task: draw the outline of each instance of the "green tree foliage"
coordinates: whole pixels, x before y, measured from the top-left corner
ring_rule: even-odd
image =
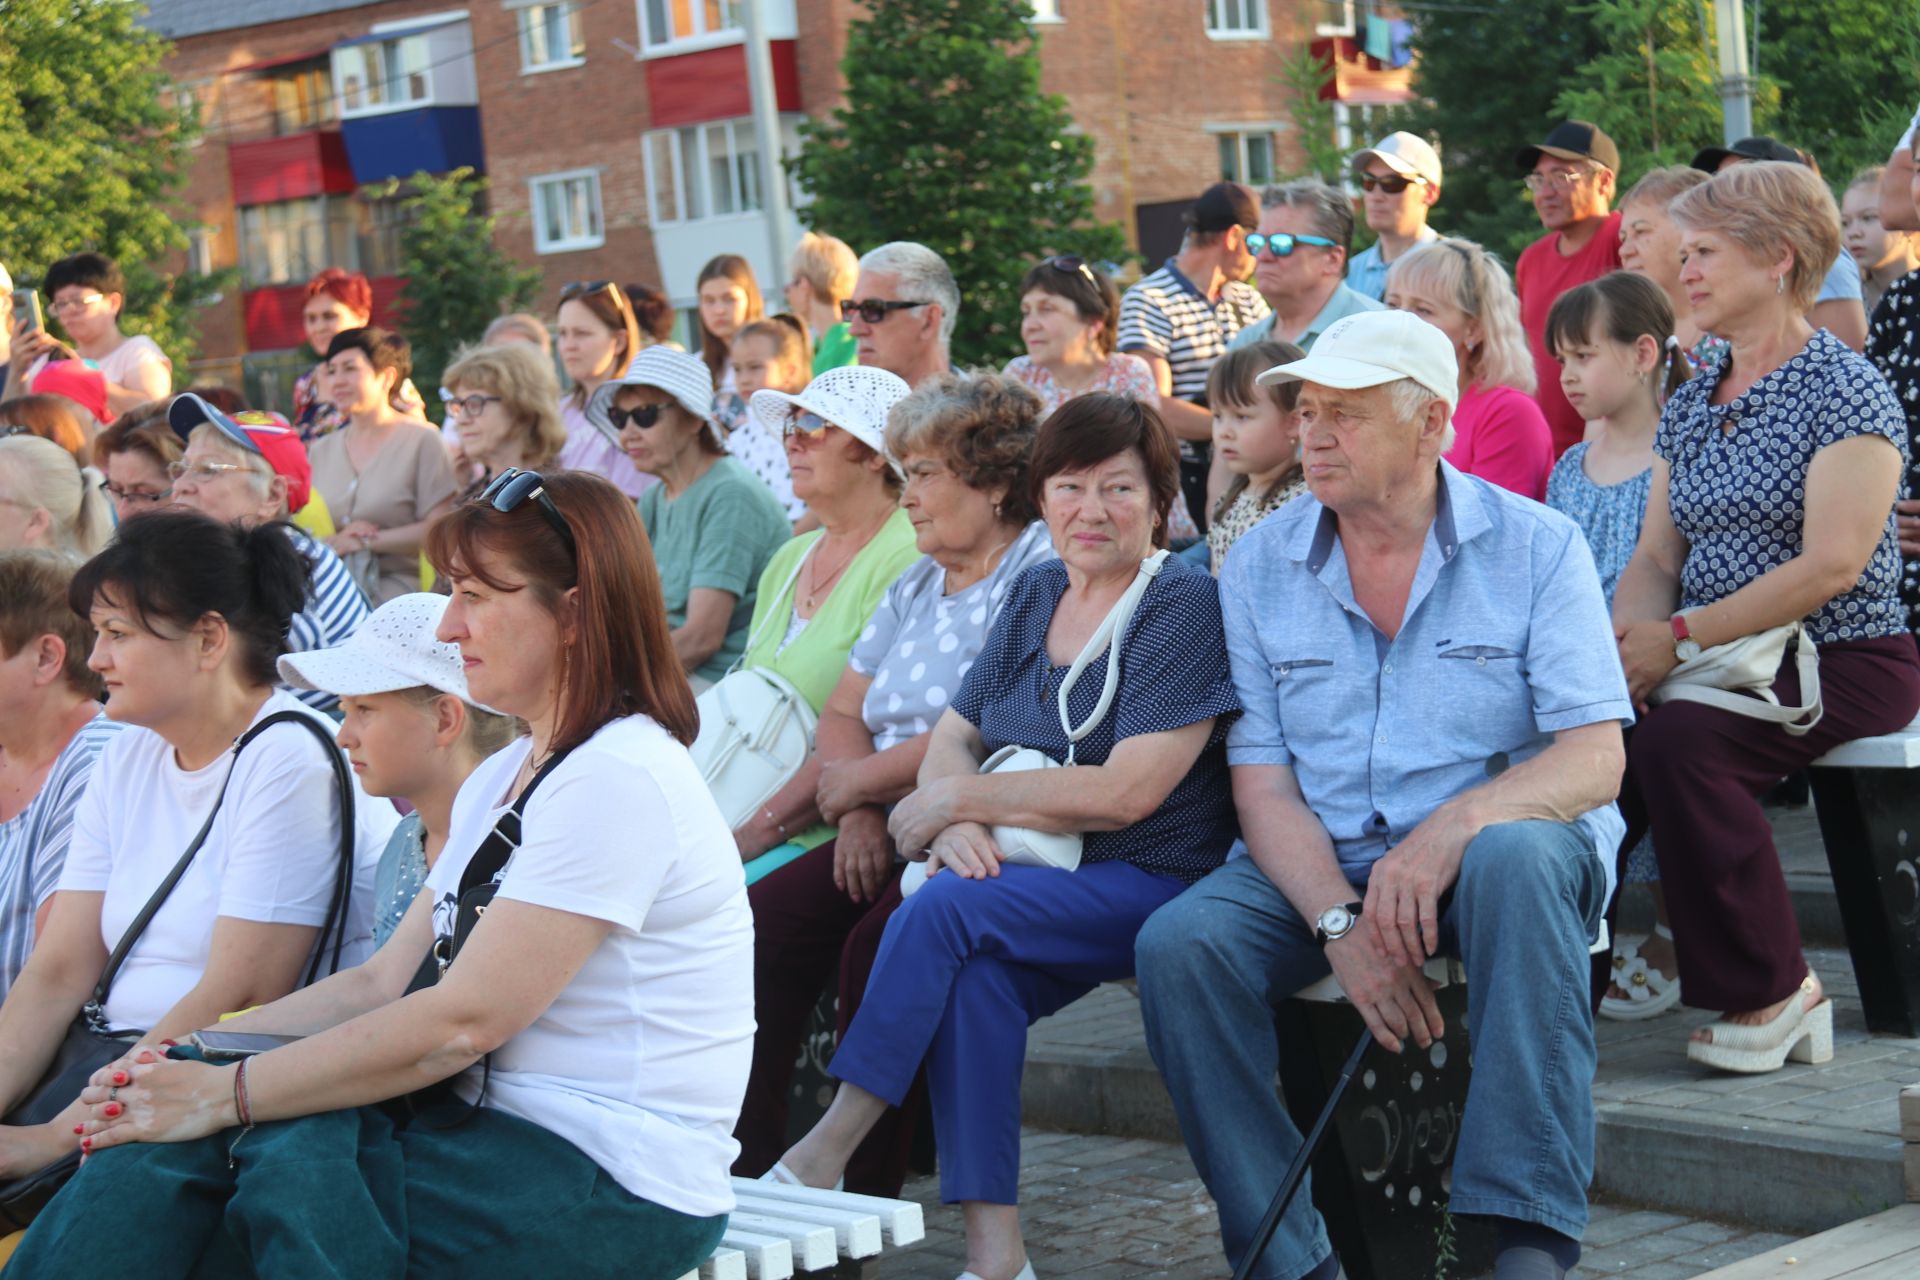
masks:
[[[1644,172],[1663,165],[1687,163],[1699,148],[1722,140],[1722,107],[1716,87],[1715,54],[1703,41],[1698,11],[1692,4],[1676,4],[1669,0],[1598,0],[1573,11],[1591,23],[1607,51],[1581,68],[1554,101],[1557,116],[1595,121],[1615,141],[1623,160],[1616,191],[1623,194]],[[1761,86],[1763,100],[1775,97],[1769,86]]]
[[[799,211],[806,225],[838,236],[862,251],[894,239],[917,240],[942,254],[954,270],[963,298],[953,345],[957,362],[996,364],[1019,351],[1017,283],[1029,263],[1049,253],[1073,253],[1097,261],[1117,260],[1128,252],[1120,227],[1094,221],[1092,192],[1086,180],[1093,164],[1093,141],[1072,131],[1064,100],[1039,90],[1040,67],[1026,0],[871,0],[850,26],[843,67],[848,101],[827,120],[802,123],[802,148],[789,169],[812,200]]]
[[[0,255],[20,285],[34,285],[53,261],[84,249],[103,253],[119,262],[128,283],[122,329],[152,336],[183,371],[197,345],[192,304],[222,281],[162,272],[165,260],[188,244],[171,200],[183,179],[189,145],[198,132],[197,107],[159,68],[170,46],[135,23],[145,6],[126,0],[0,0]]]
[[[1347,155],[1338,144],[1334,102],[1321,96],[1322,90],[1336,77],[1332,65],[1313,54],[1305,44],[1283,62],[1277,78],[1290,92],[1289,116],[1304,165],[1287,176],[1315,178],[1335,185],[1344,181]]]
[[[1858,168],[1884,162],[1911,117],[1920,88],[1920,7],[1911,0],[1763,0],[1757,40],[1749,33],[1755,70],[1778,87],[1778,111],[1762,118],[1766,132],[1815,153],[1826,178],[1839,189]]]
[[[405,218],[400,240],[402,286],[398,301],[400,327],[412,346],[414,377],[436,421],[443,411],[435,391],[458,346],[478,340],[488,323],[505,312],[527,308],[538,292],[540,272],[521,266],[493,242],[494,217],[483,210],[486,181],[464,166],[439,176],[421,172],[404,181],[392,180],[373,189],[380,198],[405,192],[400,204]]]

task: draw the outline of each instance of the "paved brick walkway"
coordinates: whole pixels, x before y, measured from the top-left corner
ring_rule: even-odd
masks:
[[[1023,1223],[1035,1269],[1041,1280],[1216,1280],[1229,1274],[1220,1254],[1215,1210],[1181,1145],[1151,1140],[1057,1134],[1029,1130],[1023,1135]],[[1787,1243],[1788,1237],[1651,1211],[1596,1205],[1580,1276],[1629,1280],[1685,1280]],[[924,1177],[909,1184],[904,1195],[927,1205],[928,1239],[922,1244],[868,1270],[873,1280],[952,1280],[963,1270],[964,1246],[958,1209],[939,1204],[936,1180]]]

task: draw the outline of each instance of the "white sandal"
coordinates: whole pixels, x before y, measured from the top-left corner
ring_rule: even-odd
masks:
[[[1626,997],[1604,996],[1599,1011],[1602,1016],[1615,1020],[1628,1021],[1646,1020],[1668,1011],[1679,1004],[1681,995],[1679,977],[1669,977],[1647,962],[1638,950],[1644,938],[1637,941],[1622,940],[1613,957],[1613,984],[1628,993]],[[1674,938],[1669,927],[1655,923],[1654,933],[1671,943]]]
[[[1029,1260],[1012,1280],[1038,1280]],[[976,1273],[969,1271],[961,1274],[957,1280],[982,1280]]]
[[[810,1185],[805,1183],[796,1174],[781,1161],[777,1160],[772,1167],[757,1180],[761,1182],[806,1188]],[[845,1188],[845,1180],[843,1175],[830,1190],[841,1193]]]
[[[1742,1025],[1719,1021],[1707,1025],[1712,1041],[1688,1040],[1688,1059],[1723,1071],[1754,1074],[1777,1070],[1788,1060],[1818,1065],[1833,1059],[1832,1002],[1826,997],[1809,1010],[1801,997],[1815,990],[1815,978],[1810,972],[1794,997],[1781,1012],[1766,1024]]]

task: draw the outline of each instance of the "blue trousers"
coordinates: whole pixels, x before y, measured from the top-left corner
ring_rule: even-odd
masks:
[[[1595,1118],[1590,1090],[1597,1059],[1590,1006],[1588,949],[1604,909],[1604,872],[1583,829],[1565,823],[1530,821],[1490,826],[1469,844],[1442,928],[1443,946],[1467,967],[1473,1071],[1452,1178],[1451,1211],[1535,1223],[1579,1240],[1587,1220],[1585,1189],[1592,1175]],[[1303,1140],[1275,1093],[1279,1054],[1311,1049],[1279,1045],[1273,1016],[1278,1003],[1330,972],[1307,922],[1249,858],[1219,868],[1149,920],[1137,939],[1139,982],[1150,1050],[1167,1083],[1187,1146],[1219,1208],[1226,1254],[1235,1264],[1246,1252],[1278,1182]],[[1331,1254],[1325,1229],[1305,1184],[1283,1219],[1257,1273],[1261,1280],[1297,1280]]]
[[[1183,883],[1121,862],[1101,862],[1072,871],[1005,865],[997,878],[970,881],[942,871],[904,902],[886,927],[861,1006],[829,1067],[833,1076],[900,1105],[924,1059],[937,1138],[943,1200],[1017,1204],[1021,1083],[1028,1026],[1100,984],[1133,974],[1134,938],[1148,917],[1183,891]]]

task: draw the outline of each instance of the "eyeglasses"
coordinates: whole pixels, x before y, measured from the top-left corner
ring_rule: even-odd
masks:
[[[1377,190],[1390,194],[1398,194],[1404,192],[1411,185],[1425,185],[1426,181],[1423,177],[1398,175],[1379,175],[1365,173],[1360,175],[1359,182],[1363,190],[1369,192]]]
[[[250,469],[244,464],[209,462],[188,463],[183,460],[177,460],[168,464],[166,469],[169,476],[176,482],[190,479],[197,484],[207,482],[227,472],[243,472]]]
[[[443,386],[438,392],[443,403],[467,418],[474,418],[484,411],[486,404],[502,402],[502,397],[495,395],[469,394],[465,396],[457,397],[448,389]]]
[[[151,504],[158,504],[167,500],[172,496],[171,488],[157,492],[123,489],[111,483],[107,483],[103,486],[106,493],[116,502],[130,505]]]
[[[57,315],[65,315],[83,310],[95,303],[103,301],[105,296],[97,292],[91,292],[76,298],[69,298],[62,300],[55,300],[49,303],[48,309]]]
[[[616,407],[609,407],[607,411],[608,418],[616,432],[623,431],[629,424],[638,429],[648,429],[656,425],[667,405],[659,403],[642,405],[632,409],[623,409]]]
[[[789,440],[797,435],[805,437],[809,442],[818,440],[828,428],[834,425],[819,415],[796,405],[791,407],[783,431],[783,440]]]
[[[1250,252],[1257,255],[1264,250],[1279,258],[1290,257],[1299,245],[1308,245],[1330,248],[1339,247],[1336,241],[1320,236],[1283,233],[1263,234],[1250,232],[1246,237],[1246,243]]]
[[[856,301],[851,299],[842,300],[839,305],[843,321],[850,321],[856,314],[866,323],[870,325],[882,323],[890,312],[930,305],[930,303],[920,301],[869,299]]]
[[[1525,174],[1524,183],[1530,191],[1539,192],[1551,189],[1568,190],[1591,175],[1590,171],[1565,169]]]
[[[1076,255],[1057,255],[1047,259],[1045,265],[1054,270],[1066,274],[1079,274],[1098,291],[1100,287],[1098,279],[1084,260]]]
[[[570,525],[546,491],[544,477],[538,472],[509,467],[487,485],[480,499],[502,514],[511,513],[530,498],[536,501],[543,516],[565,543],[574,562],[578,564],[577,544]]]
[[[0,439],[10,438],[19,435],[30,435],[37,434],[29,427],[18,425],[0,426]]]

